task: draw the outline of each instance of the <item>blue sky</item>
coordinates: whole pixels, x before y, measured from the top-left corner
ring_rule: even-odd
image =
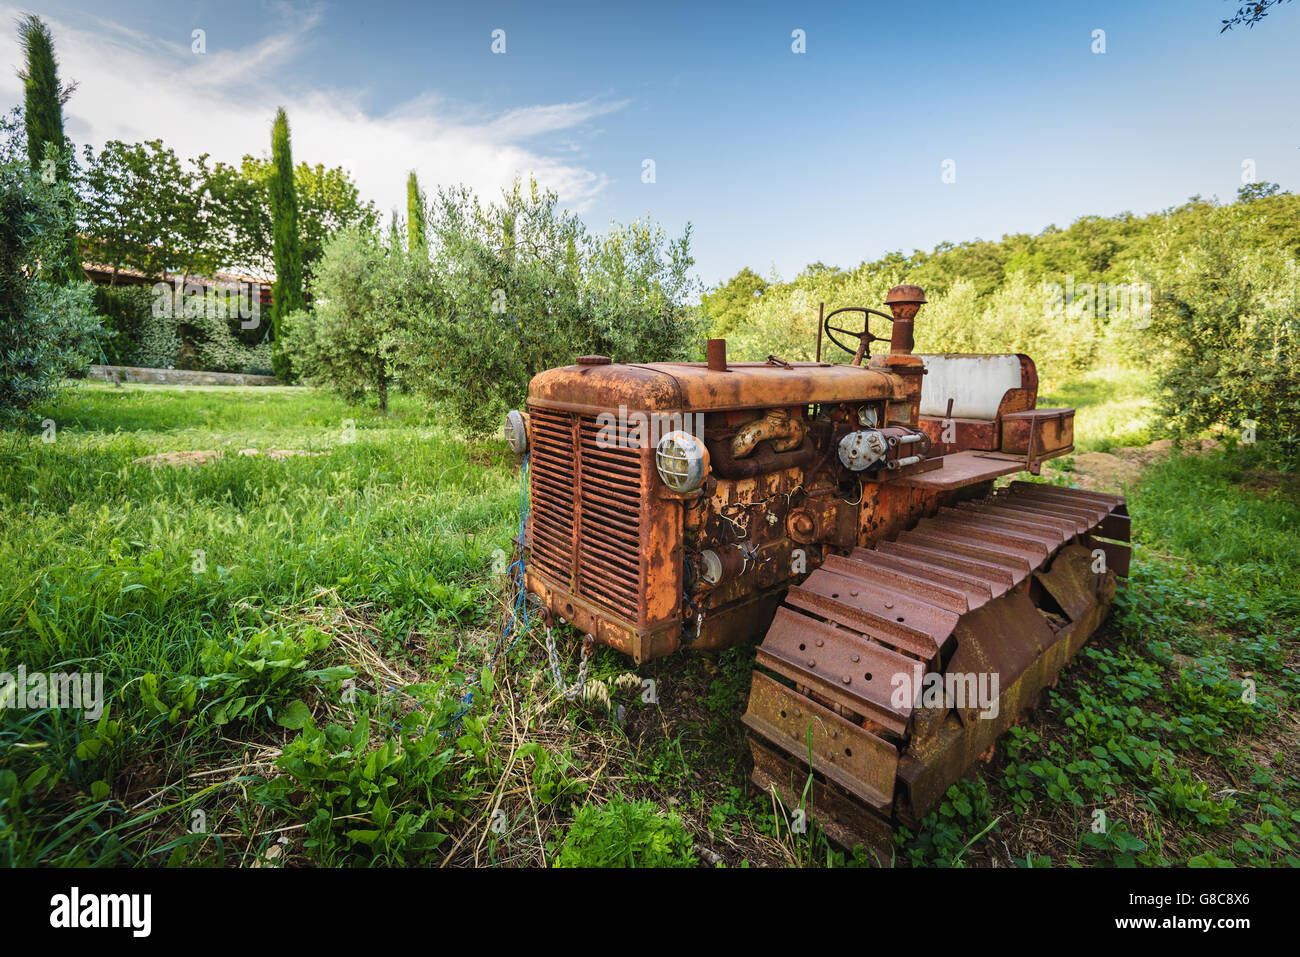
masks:
[[[1299,2],[1279,7],[1257,28],[1219,34],[1219,23],[1237,5],[1223,0],[801,4],[418,3],[88,2],[54,0],[27,6],[51,20],[65,74],[82,84],[67,109],[69,133],[80,143],[160,137],[185,155],[206,151],[223,160],[266,151],[270,116],[277,104],[289,110],[297,158],[350,166],[364,193],[386,209],[401,201],[405,169],[417,169],[425,186],[462,180],[489,194],[516,174],[533,170],[594,228],[648,214],[674,233],[692,221],[698,277],[711,286],[745,266],[790,277],[812,261],[849,267],[885,252],[1067,224],[1083,214],[1156,211],[1198,194],[1231,199],[1250,160],[1257,178],[1300,190]],[[0,97],[16,103],[18,83],[8,69],[0,79]],[[492,30],[506,30],[506,54],[491,53]],[[206,54],[192,52],[191,30],[206,30]],[[806,54],[791,52],[794,29],[806,32]],[[655,183],[642,183],[643,160],[655,162]],[[1097,29],[1105,30],[1105,53],[1091,52]],[[15,63],[17,50],[6,36],[0,54]],[[942,182],[945,160],[952,160],[955,182]]]

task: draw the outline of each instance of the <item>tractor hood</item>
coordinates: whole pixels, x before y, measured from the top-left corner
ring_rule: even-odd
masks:
[[[883,399],[900,400],[907,396],[901,377],[873,368],[812,362],[776,363],[731,363],[723,370],[710,369],[706,363],[671,362],[636,364],[612,363],[602,357],[583,357],[578,364],[547,370],[531,379],[527,401],[533,406],[579,412],[614,409],[704,412],[794,406]]]

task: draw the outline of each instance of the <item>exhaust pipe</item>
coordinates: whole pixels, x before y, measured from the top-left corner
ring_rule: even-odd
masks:
[[[727,371],[726,339],[721,338],[711,338],[706,341],[707,349],[707,366],[710,371],[720,372]]]
[[[886,295],[885,303],[893,316],[893,324],[891,342],[891,354],[911,354],[914,347],[914,318],[921,305],[928,302],[921,287],[909,284],[892,287]]]

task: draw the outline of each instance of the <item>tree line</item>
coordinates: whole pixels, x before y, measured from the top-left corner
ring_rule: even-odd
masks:
[[[413,171],[407,181],[407,210],[382,231],[373,204],[362,199],[348,171],[293,160],[288,117],[281,108],[272,122],[269,159],[245,155],[238,164],[212,162],[208,153],[185,159],[159,139],[84,148],[78,158],[64,133],[62,111],[76,85],[60,85],[52,35],[37,16],[25,17],[18,26],[27,60],[25,104],[1,123],[5,195],[0,199],[9,310],[23,317],[0,333],[0,407],[10,419],[56,392],[63,377],[83,371],[92,357],[141,365],[253,372],[273,371],[283,381],[317,381],[356,401],[373,400],[385,408],[391,388],[419,392],[446,406],[466,430],[493,429],[500,410],[519,403],[531,375],[590,351],[630,360],[687,358],[700,330],[689,304],[698,295],[690,278],[690,231],[673,240],[649,220],[615,225],[599,236],[560,208],[557,195],[519,180],[496,201],[482,201],[465,187],[444,187],[427,196]],[[138,279],[172,277],[183,290],[188,279],[230,270],[273,281],[271,322],[246,323],[189,301],[181,309],[158,309],[158,294]],[[84,280],[82,261],[106,268],[110,283],[92,290]]]
[[[1300,356],[1300,198],[1271,183],[1244,183],[1230,204],[1196,196],[1181,205],[1148,215],[1083,216],[1067,227],[959,243],[942,242],[931,250],[894,251],[847,270],[814,262],[788,281],[747,268],[704,293],[700,312],[712,335],[729,337],[729,351],[736,357],[760,360],[773,353],[789,360],[813,359],[819,302],[829,310],[846,305],[878,306],[889,287],[903,281],[923,286],[929,300],[916,322],[918,352],[1025,352],[1034,358],[1047,381],[1107,364],[1152,374],[1158,427],[1177,434],[1216,429],[1230,435],[1256,435],[1281,462],[1300,466],[1300,377],[1293,371]]]

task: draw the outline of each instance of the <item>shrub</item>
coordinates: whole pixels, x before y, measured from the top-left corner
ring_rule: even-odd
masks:
[[[103,346],[104,355],[110,364],[136,365],[145,329],[151,316],[153,293],[147,286],[95,286],[93,294],[93,305],[107,333]],[[168,358],[168,365],[174,356],[174,351]]]
[[[692,867],[697,863],[692,850],[692,841],[676,812],[664,815],[649,801],[629,801],[616,798],[600,809],[589,804],[580,809],[570,827],[555,863],[557,867]]]
[[[351,403],[373,398],[385,408],[389,389],[398,384],[446,406],[461,426],[473,434],[495,430],[505,410],[522,402],[531,376],[587,353],[607,354],[617,361],[653,361],[685,358],[697,349],[703,326],[685,306],[691,296],[689,232],[674,241],[648,221],[612,227],[604,236],[590,236],[575,217],[559,209],[557,195],[516,184],[499,203],[484,205],[465,187],[441,191],[430,214],[431,249],[408,252],[397,233],[381,238],[360,227],[343,233],[328,245],[313,282],[314,312],[295,314],[286,324],[286,349],[298,374],[329,387]]]
[[[112,338],[104,346],[104,355],[110,363],[156,368],[179,368],[226,372],[267,374],[271,372],[271,343],[266,339],[250,346],[240,339],[241,321],[236,307],[222,300],[207,301],[203,284],[196,279],[192,292],[176,301],[148,286],[96,287],[94,293],[95,308]],[[169,308],[157,308],[161,296]]]
[[[4,320],[0,325],[0,419],[16,421],[32,405],[55,397],[67,375],[85,371],[104,333],[93,310],[91,285],[85,282],[61,283],[61,269],[70,227],[69,210],[74,207],[71,189],[64,181],[48,184],[32,173],[11,137],[0,153],[0,313]]]
[[[1277,460],[1293,467],[1300,463],[1300,378],[1294,373],[1300,350],[1300,270],[1291,255],[1279,246],[1250,248],[1242,237],[1249,225],[1223,211],[1197,244],[1181,255],[1175,264],[1157,272],[1157,293],[1145,352],[1157,371],[1157,412],[1170,432],[1184,434],[1217,427],[1251,439],[1249,422]]]
[[[296,311],[285,322],[284,350],[298,376],[328,387],[347,401],[356,403],[373,398],[381,410],[386,410],[389,391],[399,378],[400,366],[397,349],[412,346],[407,331],[418,322],[434,336],[446,309],[441,287],[426,256],[407,253],[394,236],[383,240],[362,227],[349,227],[328,241],[313,282],[314,312]],[[429,350],[434,344],[426,341],[422,349]]]
[[[603,236],[591,236],[574,216],[559,210],[557,195],[517,183],[498,203],[484,205],[465,187],[440,191],[430,216],[431,256],[444,285],[447,310],[420,312],[403,335],[399,355],[405,381],[431,399],[446,403],[463,426],[474,433],[494,430],[506,408],[522,403],[530,377],[548,368],[572,363],[578,354],[607,354],[617,361],[653,361],[685,358],[699,349],[704,327],[685,306],[693,291],[688,232],[674,241],[646,220],[612,228]]]

